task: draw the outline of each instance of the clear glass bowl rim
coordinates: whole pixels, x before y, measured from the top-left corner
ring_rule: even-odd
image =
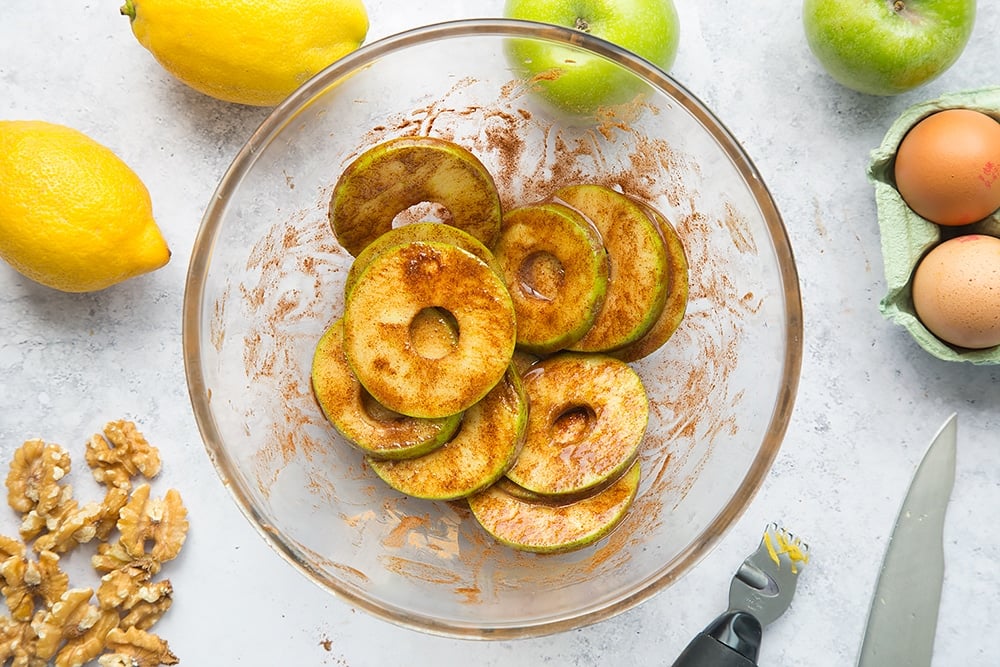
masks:
[[[560,26],[513,19],[465,19],[421,26],[374,41],[341,58],[302,85],[268,115],[236,155],[216,189],[204,215],[193,245],[186,280],[182,314],[182,343],[186,380],[196,422],[209,458],[242,513],[270,547],[305,576],[353,606],[396,625],[444,637],[498,640],[537,637],[573,629],[611,618],[642,603],[673,583],[704,558],[741,516],[759,490],[777,454],[791,418],[801,372],[803,328],[801,297],[794,255],[782,218],[768,189],[752,161],[723,123],[696,97],[663,70],[621,47],[589,34]],[[740,173],[759,206],[770,235],[780,274],[785,302],[783,326],[787,341],[784,357],[774,362],[782,364],[782,390],[777,397],[765,437],[738,490],[700,536],[672,561],[672,567],[664,567],[602,608],[580,611],[571,610],[556,619],[530,625],[474,628],[453,626],[397,608],[389,608],[356,593],[311,564],[276,531],[267,527],[243,489],[234,483],[234,467],[212,415],[201,358],[205,287],[212,251],[222,225],[228,201],[253,166],[256,154],[276,137],[293,116],[336,81],[378,59],[411,46],[445,39],[478,35],[533,38],[571,45],[603,56],[639,76],[687,109],[716,140]]]

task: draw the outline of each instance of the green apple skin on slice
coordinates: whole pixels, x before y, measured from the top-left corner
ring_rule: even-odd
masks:
[[[643,201],[634,198],[635,203],[641,207],[655,224],[664,241],[669,263],[668,294],[660,314],[648,332],[640,339],[626,346],[607,353],[626,362],[635,361],[653,353],[667,342],[680,325],[686,313],[690,287],[688,262],[682,240],[667,218],[658,209]]]
[[[523,376],[530,407],[527,431],[523,448],[515,464],[506,474],[511,481],[533,492],[546,496],[560,496],[583,493],[621,475],[636,458],[645,435],[649,412],[648,398],[640,377],[627,363],[606,355],[559,352],[533,365]]]
[[[516,315],[504,281],[485,262],[459,247],[438,242],[413,242],[386,250],[370,261],[345,299],[344,322],[344,353],[360,383],[379,403],[399,413],[415,417],[434,418],[457,414],[477,402],[502,378],[511,361],[516,340]],[[443,356],[422,354],[413,344],[413,323],[418,314],[431,308],[439,308],[455,321],[459,337],[453,350]]]
[[[583,214],[598,229],[608,255],[610,265],[607,291],[603,305],[592,328],[578,341],[567,349],[584,352],[608,352],[634,343],[650,330],[662,311],[669,291],[669,260],[663,238],[646,213],[627,196],[615,190],[597,184],[581,184],[562,188],[554,194],[554,201],[568,205]]]
[[[393,138],[369,148],[348,165],[334,186],[328,213],[331,226],[338,241],[345,250],[355,257],[371,242],[392,228],[397,215],[415,205],[428,201],[443,206],[451,216],[448,223],[471,234],[489,248],[495,244],[501,220],[501,203],[493,177],[477,157],[464,147],[440,138],[421,136]]]
[[[592,545],[609,534],[625,518],[637,495],[640,481],[640,463],[636,460],[628,470],[613,483],[595,494],[568,504],[537,502],[508,493],[499,483],[467,499],[473,515],[482,527],[501,544],[520,550],[544,554],[566,553]]]
[[[513,463],[522,447],[528,414],[528,404],[522,382],[512,365],[501,381],[480,401],[464,412],[460,430],[451,441],[422,457],[395,461],[370,459],[368,463],[377,475],[391,487],[407,495],[428,500],[457,500],[483,490],[500,478]]]
[[[576,29],[613,43],[638,55],[665,71],[669,70],[675,59],[679,43],[680,23],[673,0],[508,0],[505,5],[504,16],[511,18],[554,24]],[[530,80],[541,95],[560,111],[573,115],[591,115],[601,107],[631,102],[646,86],[639,77],[606,59],[580,50],[540,40],[531,41],[512,39],[507,46],[507,58],[515,72]]]
[[[900,0],[894,1],[850,0],[803,0],[802,20],[808,46],[828,74],[841,85],[865,94],[887,96],[904,93],[931,81],[951,67],[961,55],[973,31],[977,4],[975,0]]]
[[[475,255],[491,266],[498,274],[503,273],[491,250],[470,234],[450,225],[434,222],[418,222],[394,228],[380,235],[360,252],[352,263],[345,281],[344,290],[345,294],[349,293],[357,279],[373,258],[388,248],[414,241],[436,241],[455,245]]]
[[[500,237],[495,248],[495,256],[501,268],[517,314],[517,341],[519,348],[531,353],[542,355],[562,349],[577,342],[590,330],[604,301],[608,279],[608,260],[599,234],[582,215],[566,206],[555,203],[542,203],[523,206],[508,212],[503,217]]]
[[[529,490],[512,481],[509,477],[505,476],[497,480],[494,485],[499,490],[516,498],[536,504],[563,505],[574,503],[592,496],[618,481],[621,475],[615,477],[611,477],[601,484],[577,493],[571,493],[556,495],[544,495]]]
[[[421,419],[401,415],[376,404],[362,387],[351,370],[343,351],[343,320],[339,319],[321,336],[314,353],[311,368],[311,385],[318,404],[327,419],[347,441],[369,456],[390,459],[410,458],[424,455],[444,444],[456,433],[461,422],[461,414],[435,419]]]

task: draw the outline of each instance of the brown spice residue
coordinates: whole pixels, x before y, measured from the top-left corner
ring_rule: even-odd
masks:
[[[724,220],[726,227],[730,233],[734,243],[738,250],[745,253],[753,254],[757,254],[757,249],[753,238],[746,228],[746,221],[742,214],[730,203],[727,203],[725,207],[725,215]]]
[[[243,358],[248,380],[252,383],[265,382],[276,383],[285,409],[281,419],[271,425],[271,445],[258,451],[255,457],[260,490],[266,495],[284,467],[299,454],[309,457],[326,452],[326,446],[313,440],[307,427],[316,423],[315,404],[308,381],[310,356],[293,358],[292,351],[304,345],[314,346],[313,333],[299,328],[299,323],[331,318],[330,308],[336,305],[336,297],[324,286],[331,276],[342,272],[342,253],[325,223],[313,218],[303,218],[274,226],[253,248],[247,261],[248,275],[257,277],[255,281],[243,281],[238,286],[243,308],[256,324],[243,335]],[[333,487],[322,478],[307,479],[308,485],[327,494],[333,494]],[[217,311],[225,312],[225,307],[217,307]]]
[[[429,583],[464,588],[461,573],[453,569],[420,561],[394,556],[389,556],[384,559],[387,569],[408,579],[414,579]]]
[[[459,586],[461,587],[456,587],[455,591],[460,597],[464,598],[464,602],[467,604],[476,604],[481,603],[482,599],[481,600],[482,591],[478,588],[467,588]]]
[[[405,516],[400,519],[398,524],[390,531],[389,535],[382,540],[382,544],[388,548],[401,548],[406,544],[409,533],[420,529],[427,524],[427,517]]]
[[[402,551],[382,561],[382,566],[402,578],[448,587],[468,604],[485,604],[511,589],[572,586],[623,567],[648,534],[660,530],[699,473],[717,454],[712,443],[718,434],[732,434],[739,428],[734,414],[744,395],[728,386],[739,359],[744,322],[761,308],[761,301],[725,268],[718,255],[726,237],[739,254],[757,253],[740,211],[729,202],[705,202],[699,190],[704,175],[698,161],[647,130],[664,121],[661,110],[641,101],[603,111],[597,125],[560,128],[529,105],[524,82],[510,82],[489,108],[455,102],[478,83],[464,78],[439,100],[382,121],[363,136],[353,151],[331,166],[331,177],[369,146],[395,136],[428,134],[456,141],[478,155],[493,175],[505,209],[548,198],[559,187],[588,181],[629,193],[657,206],[674,224],[686,247],[692,273],[688,315],[662,352],[635,364],[651,392],[651,423],[658,426],[647,436],[642,456],[644,485],[627,520],[598,546],[580,552],[541,559],[496,545],[474,526],[466,508],[458,504],[393,502],[377,506],[386,493],[362,482],[375,477],[358,454],[337,438],[317,407],[308,384],[309,353],[325,327],[343,311],[341,288],[350,259],[333,239],[325,216],[330,190],[320,192],[314,209],[277,222],[253,249],[246,265],[251,274],[214,305],[219,323],[241,311],[250,318],[249,330],[228,333],[241,336],[248,381],[278,388],[284,412],[271,422],[268,443],[255,456],[257,483],[265,496],[289,465],[304,471],[318,504],[336,506],[337,485],[350,484],[360,513],[339,515],[363,540],[366,533],[377,534],[382,545]],[[217,349],[227,345],[225,324],[217,324],[211,334]],[[368,580],[368,575],[353,569],[353,577]]]
[[[231,285],[227,284],[223,292],[222,297],[213,304],[213,315],[208,324],[209,328],[209,338],[212,345],[216,352],[221,352],[225,337],[225,311],[226,305],[230,300]]]

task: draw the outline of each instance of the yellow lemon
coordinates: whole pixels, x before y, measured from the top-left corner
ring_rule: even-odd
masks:
[[[166,265],[171,254],[153,217],[149,192],[135,173],[109,149],[75,129],[41,121],[0,121],[0,257],[23,275],[46,286],[68,292],[86,292],[98,290]]]
[[[120,11],[130,17],[132,31],[137,39],[168,72],[196,90],[221,100],[257,106],[275,106],[301,84],[338,59],[359,47],[367,34],[368,19],[365,7],[359,0],[126,0]]]

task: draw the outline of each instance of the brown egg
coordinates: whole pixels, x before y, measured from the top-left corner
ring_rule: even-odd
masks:
[[[918,317],[925,327],[942,340],[958,347],[978,349],[1000,345],[1000,239],[991,236],[972,234],[955,237],[934,247],[919,263],[914,274],[912,286],[913,303]]]
[[[897,150],[894,169],[897,189],[908,206],[919,215],[937,224],[952,226],[968,224],[983,219],[1000,208],[1000,123],[989,115],[968,109],[949,109],[932,114],[919,122],[904,136]]]

